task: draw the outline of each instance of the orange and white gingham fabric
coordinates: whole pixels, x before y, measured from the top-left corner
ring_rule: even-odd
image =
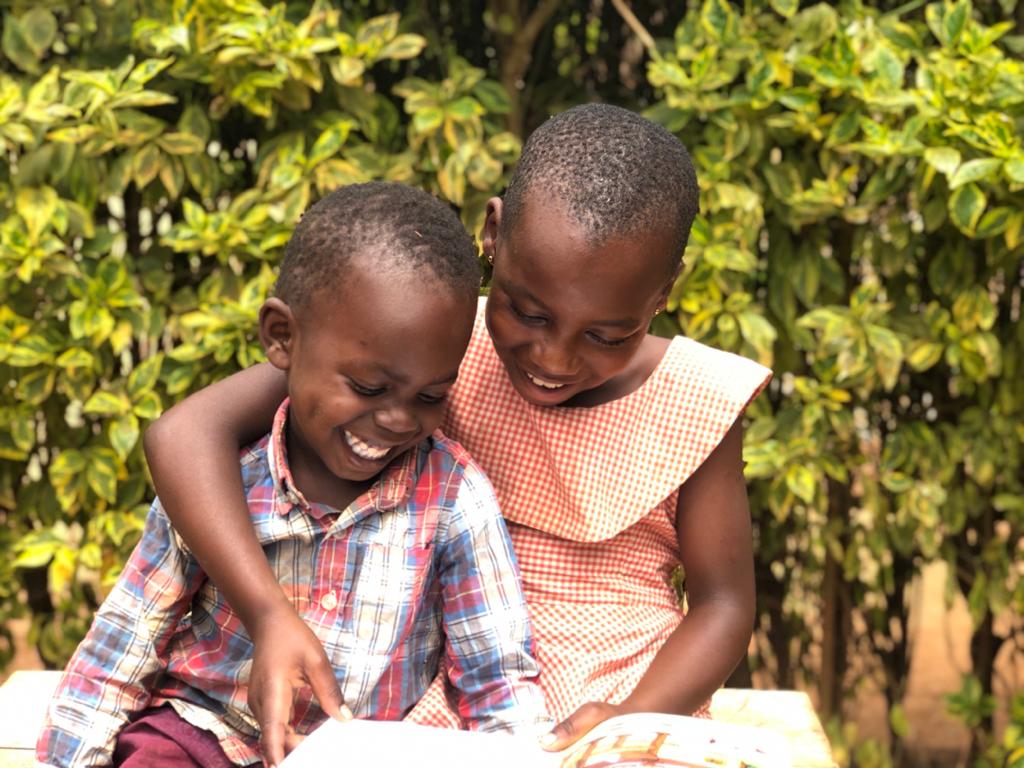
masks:
[[[632,691],[654,656],[682,619],[669,579],[680,558],[675,528],[675,509],[679,486],[704,462],[748,404],[767,383],[771,371],[755,362],[678,336],[672,340],[660,364],[640,388],[619,400],[590,408],[545,408],[527,404],[513,389],[485,328],[482,301],[473,336],[450,400],[444,431],[464,445],[492,479],[522,572],[550,714],[560,720],[588,700],[620,701]],[[435,724],[458,724],[445,714],[444,691],[437,681],[411,715],[413,720]]]

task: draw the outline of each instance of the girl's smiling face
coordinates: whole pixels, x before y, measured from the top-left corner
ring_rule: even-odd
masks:
[[[590,406],[617,399],[639,387],[659,361],[664,342],[646,335],[651,316],[663,305],[675,278],[665,276],[666,249],[673,247],[669,228],[631,237],[614,238],[595,246],[587,241],[585,229],[565,213],[558,203],[537,194],[525,205],[513,232],[501,234],[501,199],[490,200],[483,239],[485,251],[493,255],[494,270],[485,318],[496,350],[514,387],[526,401],[539,406]]]

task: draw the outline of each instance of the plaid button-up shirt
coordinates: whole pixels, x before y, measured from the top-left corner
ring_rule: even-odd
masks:
[[[460,446],[437,434],[390,465],[367,492],[342,511],[307,502],[293,485],[285,453],[286,400],[269,435],[242,453],[242,474],[254,527],[283,590],[326,648],[346,702],[358,718],[401,719],[422,695],[444,660],[462,715],[473,729],[497,730],[536,726],[544,717],[525,604],[509,540],[488,480]],[[148,516],[143,536],[64,673],[37,745],[37,758],[46,765],[73,766],[109,764],[116,737],[133,712],[168,701],[184,719],[215,734],[228,757],[240,766],[258,760],[258,729],[246,700],[253,646],[236,613],[208,580],[156,501]],[[294,725],[299,734],[308,732],[325,717],[308,695],[296,702]]]

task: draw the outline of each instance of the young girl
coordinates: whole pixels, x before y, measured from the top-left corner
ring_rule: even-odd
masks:
[[[699,712],[746,652],[754,620],[753,558],[739,416],[771,375],[761,365],[680,337],[668,340],[647,334],[650,319],[665,307],[697,208],[699,191],[689,155],[675,136],[629,111],[605,105],[585,105],[553,117],[529,138],[504,199],[491,198],[482,243],[493,268],[492,286],[449,401],[443,430],[468,448],[494,484],[521,566],[550,713],[560,722],[543,742],[551,749],[563,748],[608,716],[631,711]],[[252,535],[237,470],[237,448],[265,430],[285,393],[283,377],[266,364],[246,370],[187,399],[164,415],[146,434],[146,448],[158,493],[181,535],[239,612],[256,645],[249,702],[262,724],[264,753],[272,763],[282,756],[294,689],[309,684],[329,715],[340,707],[340,695],[321,648],[282,596]],[[410,715],[420,722],[449,722],[442,689],[434,687]],[[685,570],[688,612],[684,621],[669,577],[679,562]],[[382,394],[373,381],[352,383],[368,399]]]

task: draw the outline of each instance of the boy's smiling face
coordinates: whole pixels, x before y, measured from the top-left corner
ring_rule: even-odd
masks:
[[[645,235],[612,239],[596,246],[588,243],[584,228],[565,213],[559,203],[534,194],[523,209],[513,232],[501,236],[501,199],[490,200],[483,245],[494,257],[493,283],[487,305],[487,323],[494,345],[514,387],[525,400],[536,405],[594,405],[624,396],[641,384],[658,360],[646,332],[654,311],[663,306],[674,279],[665,276],[666,253],[673,243],[668,228]]]
[[[353,492],[382,471],[393,460],[425,438],[441,424],[446,394],[454,381],[472,329],[474,306],[469,298],[457,295],[421,271],[397,274],[374,267],[372,254],[356,256],[341,288],[324,287],[297,311],[277,299],[269,299],[261,311],[259,332],[271,363],[287,371],[290,402],[288,434],[289,467],[305,498],[336,506],[350,502]]]

